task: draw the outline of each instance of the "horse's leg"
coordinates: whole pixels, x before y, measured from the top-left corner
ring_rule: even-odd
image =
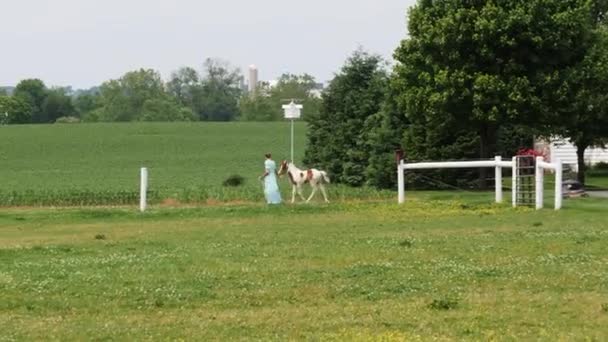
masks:
[[[302,189],[301,185],[298,185],[297,189],[298,193],[298,194],[302,200],[303,201],[305,201],[306,200],[302,193]]]
[[[295,183],[293,186],[292,184],[292,197],[291,202],[292,204],[295,203],[296,187]]]
[[[313,185],[311,184],[312,189],[312,193],[311,194],[307,200],[306,202],[310,202],[311,198],[312,199],[316,192],[317,191],[318,185]]]
[[[329,200],[328,200],[325,188],[326,187],[322,184],[320,184],[320,188],[326,203],[329,203]]]

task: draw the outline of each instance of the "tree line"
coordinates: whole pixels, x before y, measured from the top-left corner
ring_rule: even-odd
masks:
[[[254,94],[246,94],[241,87],[241,73],[227,63],[208,59],[200,72],[192,68],[183,68],[173,73],[166,83],[155,70],[136,70],[83,94],[70,98],[62,88],[47,89],[40,80],[25,80],[17,86],[12,96],[0,95],[0,120],[6,123],[53,122],[64,116],[75,116],[85,121],[184,121],[277,120],[282,117],[281,104],[294,98],[304,103],[304,115],[309,125],[305,164],[327,169],[337,181],[355,186],[368,185],[390,189],[396,182],[394,150],[403,150],[407,160],[488,159],[494,155],[513,156],[522,147],[532,147],[535,138],[563,137],[571,140],[577,148],[579,180],[585,181],[584,152],[588,147],[605,145],[608,140],[608,28],[606,22],[607,0],[446,1],[418,0],[408,13],[408,35],[394,51],[395,64],[391,68],[381,57],[359,50],[352,55],[323,92],[321,100],[312,95],[315,83],[310,75],[283,75],[274,87],[262,83]],[[447,184],[485,186],[486,172],[441,170],[407,174],[409,184],[439,186]]]
[[[408,34],[394,53],[396,63],[391,71],[380,57],[360,51],[354,53],[325,90],[319,114],[309,117],[308,146],[305,163],[326,168],[337,181],[356,186],[365,185],[390,188],[396,184],[395,150],[403,150],[407,159],[412,161],[490,158],[495,155],[512,156],[521,147],[531,148],[535,137],[558,137],[569,138],[577,148],[580,181],[585,182],[584,151],[591,146],[603,146],[608,140],[608,30],[605,18],[608,1],[567,0],[487,1],[456,0],[452,1],[419,0],[409,11]],[[443,171],[409,173],[407,181],[412,184],[437,186],[441,183],[484,186],[486,179],[484,171],[477,179],[470,171]]]
[[[106,81],[98,87],[72,94],[68,88],[47,88],[43,81],[38,79],[29,79],[21,81],[10,95],[6,92],[0,94],[0,124],[51,123],[66,121],[105,122],[153,121],[222,121],[245,120],[265,121],[282,119],[282,105],[289,99],[296,98],[305,104],[304,116],[315,113],[320,106],[320,99],[312,93],[316,83],[312,76],[286,74],[281,76],[276,85],[271,87],[269,83],[260,83],[255,93],[250,94],[243,90],[243,77],[240,71],[224,61],[217,59],[206,59],[200,72],[191,67],[184,67],[172,73],[168,81],[164,82],[159,72],[151,69],[141,69],[129,72],[118,79]]]

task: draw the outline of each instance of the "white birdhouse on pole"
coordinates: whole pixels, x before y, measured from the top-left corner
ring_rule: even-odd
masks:
[[[293,100],[288,104],[282,106],[284,113],[285,118],[291,120],[291,162],[294,163],[294,120],[301,118],[301,110],[303,109],[303,105],[296,104]]]
[[[299,105],[297,104],[292,100],[289,104],[281,106],[283,107],[284,113],[286,119],[299,119],[301,116],[301,110],[303,109],[303,105]]]

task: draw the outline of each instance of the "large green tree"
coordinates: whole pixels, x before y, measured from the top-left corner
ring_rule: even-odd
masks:
[[[569,139],[577,147],[578,179],[583,185],[586,179],[585,175],[586,167],[584,155],[587,148],[592,147],[604,147],[608,141],[608,31],[605,25],[600,25],[596,32],[596,43],[581,64],[571,69],[567,80],[559,91],[561,104],[557,119],[552,122],[556,132],[561,136]]]
[[[43,109],[43,105],[48,93],[47,89],[43,81],[36,79],[24,79],[16,87],[13,95],[22,99],[28,103],[32,110],[32,122],[37,123],[46,123],[50,121]]]
[[[363,138],[369,155],[368,162],[365,172],[366,184],[380,188],[394,188],[397,182],[396,165],[396,151],[401,150],[403,131],[407,123],[406,118],[399,110],[396,101],[396,93],[395,95],[390,87],[385,100],[379,112],[366,119]]]
[[[85,91],[81,92],[73,98],[73,104],[76,111],[76,115],[81,118],[86,118],[89,113],[102,106],[99,88],[95,87]]]
[[[72,98],[66,94],[66,90],[62,88],[55,88],[49,90],[41,108],[44,113],[48,121],[46,122],[55,122],[58,118],[63,117],[76,116],[77,112],[72,102]]]
[[[32,107],[27,101],[20,97],[14,96],[6,96],[2,95],[0,98],[0,124],[25,124],[31,122],[32,114]]]
[[[101,121],[136,121],[141,119],[144,103],[149,100],[154,99],[160,99],[166,97],[163,82],[160,75],[157,71],[150,69],[140,69],[140,70],[129,72],[119,79],[106,82],[100,87],[100,99],[102,106],[95,114],[96,118]]]
[[[144,103],[140,120],[143,121],[163,122],[182,121],[195,121],[199,118],[194,114],[190,108],[182,106],[171,99],[149,99]]]
[[[201,112],[203,86],[201,82],[201,78],[196,70],[190,67],[183,67],[172,73],[170,79],[166,84],[167,92],[181,104],[186,107],[190,108],[193,112],[197,113]]]
[[[239,119],[245,121],[274,121],[279,120],[283,117],[282,112],[281,101],[277,102],[271,95],[268,84],[263,83],[259,86],[258,86],[254,93],[248,93],[242,96],[239,102],[239,108],[240,114]]]
[[[369,152],[365,137],[365,122],[372,116],[380,111],[385,95],[387,83],[387,74],[384,67],[384,62],[380,57],[361,51],[356,51],[346,62],[340,71],[331,82],[323,94],[320,114],[309,116],[308,144],[305,156],[305,163],[311,166],[322,167],[329,171],[334,180],[356,186],[362,185],[365,180],[365,170],[368,164]]]
[[[204,74],[201,81],[202,87],[202,91],[200,103],[200,108],[198,112],[201,120],[206,121],[230,121],[236,119],[239,111],[238,102],[241,92],[241,74],[239,70],[230,66],[227,62],[215,59],[206,59],[204,66]]]
[[[466,0],[442,1],[421,0],[409,11],[409,36],[395,52],[397,63],[393,80],[399,94],[398,103],[410,123],[405,132],[404,141],[406,153],[416,159],[452,159],[464,157],[490,158],[495,152],[498,128],[504,125],[516,126],[520,124],[543,131],[552,117],[559,109],[558,92],[568,75],[570,68],[577,65],[582,61],[593,44],[589,0],[472,1]],[[485,171],[480,178],[482,187],[485,181]]]

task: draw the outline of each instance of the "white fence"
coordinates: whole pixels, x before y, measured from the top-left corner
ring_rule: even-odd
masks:
[[[404,160],[400,160],[398,166],[398,203],[401,204],[405,202],[405,170],[435,169],[470,168],[477,168],[486,167],[495,169],[495,203],[503,203],[502,174],[502,168],[511,168],[513,172],[512,183],[512,205],[517,207],[517,196],[516,191],[517,187],[516,168],[517,166],[516,157],[513,157],[511,161],[503,161],[501,156],[496,156],[493,160],[471,161],[435,162],[411,163],[405,163]],[[555,198],[555,210],[561,209],[562,201],[562,164],[558,159],[553,163],[545,163],[540,156],[536,164],[536,208],[541,210],[543,197],[543,181],[544,169],[549,169],[554,170],[556,175]]]
[[[536,194],[535,192],[536,209],[542,209],[544,200],[544,170],[547,169],[554,171],[555,177],[555,209],[558,210],[562,208],[562,191],[563,187],[562,182],[563,167],[562,162],[558,159],[551,163],[545,163],[542,157],[536,157],[536,170],[535,174],[536,180]]]

